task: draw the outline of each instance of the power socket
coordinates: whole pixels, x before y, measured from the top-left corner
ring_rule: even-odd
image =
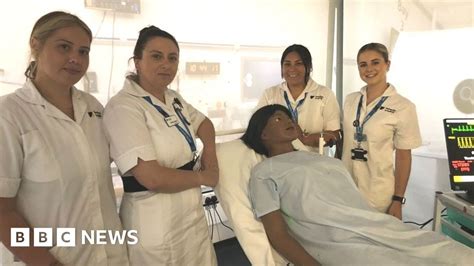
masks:
[[[217,199],[213,190],[209,190],[211,191],[203,191],[202,194],[202,204],[204,207],[209,206],[211,206],[213,203],[213,197]],[[217,202],[216,203],[217,205]]]
[[[203,207],[204,205],[204,207],[211,206],[217,206],[217,205],[219,202],[216,196],[215,195],[213,196],[206,196],[204,199]]]

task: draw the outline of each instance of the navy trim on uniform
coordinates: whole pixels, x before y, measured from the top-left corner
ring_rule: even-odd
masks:
[[[121,176],[123,182],[124,192],[131,193],[131,192],[135,192],[148,191],[148,189],[138,182],[136,178],[133,176]],[[194,166],[196,162],[197,161],[193,160],[178,168],[176,169],[183,170],[188,170],[192,171]]]

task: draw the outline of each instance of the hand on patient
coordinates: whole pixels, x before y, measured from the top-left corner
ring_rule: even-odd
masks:
[[[304,145],[309,146],[317,147],[319,145],[320,133],[314,133],[312,134],[304,134],[302,135],[298,138]],[[324,146],[326,147],[327,146],[331,147],[335,144],[336,140],[337,139],[333,136],[329,134],[323,134],[323,137],[325,142]]]
[[[295,125],[297,126],[298,138],[304,145],[309,146],[317,147],[319,144],[319,139],[321,135],[321,133],[314,133],[310,134],[307,132],[303,131],[299,125]],[[323,137],[325,142],[324,146],[328,146],[331,147],[336,143],[337,139],[336,135],[332,132],[328,131],[330,132],[324,132]]]
[[[314,134],[308,134],[306,131],[305,133],[297,123],[296,125],[296,129],[298,133],[298,138],[304,145],[309,146],[314,146],[318,145],[318,140],[316,140],[316,135]]]

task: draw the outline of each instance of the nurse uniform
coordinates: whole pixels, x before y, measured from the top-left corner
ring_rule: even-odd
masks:
[[[310,78],[305,88],[297,99],[293,99],[286,81],[276,86],[266,89],[260,99],[256,109],[272,104],[279,104],[285,106],[290,110],[297,114],[297,121],[303,132],[310,134],[317,133],[324,131],[334,131],[340,129],[340,115],[339,106],[333,92],[328,88],[318,84]],[[310,151],[318,151],[317,147],[308,147]],[[285,100],[285,93],[287,96],[288,101]]]
[[[209,235],[208,227],[201,201],[201,189],[197,187],[176,193],[160,193],[156,191],[148,191],[128,192],[124,193],[120,210],[120,216],[125,229],[137,230],[139,241],[137,245],[129,245],[129,257],[131,265],[216,265],[215,253]],[[187,140],[178,130],[176,126],[168,125],[163,116],[154,106],[154,104],[168,114],[178,116],[174,108],[175,104],[179,103],[185,118],[190,123],[189,128],[193,141],[199,124],[205,119],[204,115],[190,105],[176,92],[169,89],[165,91],[165,104],[146,91],[133,81],[126,79],[122,90],[110,100],[106,107],[104,121],[111,148],[111,155],[117,165],[122,176],[132,176],[130,169],[136,166],[139,158],[145,161],[156,160],[162,166],[172,168],[178,168],[193,160],[194,155]],[[184,122],[178,118],[180,127],[185,128]]]
[[[54,234],[57,228],[76,228],[76,247],[58,247],[55,238],[50,252],[65,265],[128,265],[126,245],[81,245],[81,230],[104,230],[122,231],[116,208],[116,204],[111,175],[108,145],[102,127],[102,105],[92,96],[72,87],[72,96],[75,121],[70,118],[42,97],[32,82],[28,80],[25,85],[14,93],[4,96],[0,100],[0,197],[10,198],[17,197],[17,210],[32,228],[43,227],[52,228]]]
[[[391,203],[395,184],[393,150],[398,149],[413,149],[421,146],[421,139],[415,105],[407,99],[397,93],[396,89],[391,84],[381,96],[366,106],[367,92],[364,86],[360,91],[347,95],[344,104],[344,120],[343,124],[344,136],[343,154],[342,159],[359,189],[372,206],[385,213]],[[360,124],[377,104],[382,101],[381,107],[367,120],[363,127],[363,132],[366,136],[366,140],[360,142],[360,148],[367,151],[366,160],[353,160],[351,150],[358,147],[358,142],[355,138],[356,129],[354,125],[361,96],[362,98],[359,122]]]

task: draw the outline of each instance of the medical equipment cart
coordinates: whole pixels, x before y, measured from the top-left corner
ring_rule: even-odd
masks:
[[[440,232],[474,249],[474,204],[468,202],[456,196],[454,192],[443,192],[437,191],[435,195],[435,202],[433,227],[433,231]],[[447,215],[442,214],[444,208],[446,208]]]

